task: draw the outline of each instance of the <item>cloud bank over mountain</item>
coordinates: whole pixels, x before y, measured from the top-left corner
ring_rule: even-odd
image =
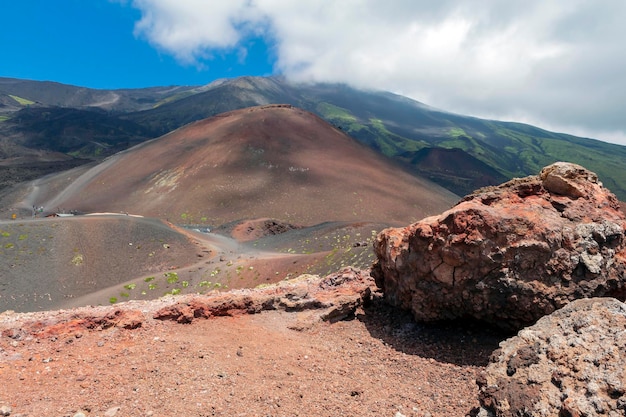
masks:
[[[528,122],[547,128],[626,144],[626,119],[622,115],[626,95],[626,47],[622,40],[626,38],[626,26],[620,21],[626,12],[626,4],[620,0],[576,0],[566,3],[556,0],[507,1],[487,0],[471,3],[459,0],[400,0],[391,2],[376,0],[344,0],[340,2],[295,2],[287,0],[232,0],[225,2],[194,0],[133,0],[131,5],[140,10],[142,17],[136,24],[135,33],[166,53],[175,56],[181,63],[202,66],[215,55],[237,51],[243,61],[250,42],[264,41],[273,55],[275,71],[294,80],[344,82],[360,87],[390,90],[447,110],[484,117]]]

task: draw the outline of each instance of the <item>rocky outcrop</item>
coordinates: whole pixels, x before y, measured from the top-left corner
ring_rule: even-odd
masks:
[[[500,348],[493,353],[490,363],[477,379],[482,410],[476,415],[501,417],[518,416],[573,417],[605,415],[611,417],[623,416],[626,412],[626,315],[626,304],[612,298],[579,299],[552,314],[539,320],[536,324],[519,332],[517,336],[501,343]]]
[[[626,260],[624,233],[626,222],[616,197],[601,184],[595,174],[578,165],[567,163],[556,163],[543,169],[539,175],[512,180],[499,186],[484,188],[464,198],[454,207],[438,216],[430,217],[402,229],[386,229],[377,236],[374,246],[378,260],[372,273],[391,304],[412,310],[416,320],[425,321],[471,317],[490,322],[504,328],[517,330],[579,298],[609,296],[624,299],[626,284],[624,275]]]
[[[289,312],[307,312],[303,322],[295,326],[306,326],[321,320],[331,322],[342,320],[354,314],[357,308],[370,300],[375,284],[368,271],[348,267],[325,277],[314,275],[302,275],[293,279],[253,289],[243,289],[224,292],[214,292],[204,295],[192,294],[147,301],[132,301],[104,307],[88,307],[50,312],[18,313],[7,311],[0,314],[0,337],[7,337],[18,340],[32,336],[41,338],[75,333],[87,330],[100,330],[113,327],[128,329],[135,329],[155,320],[171,320],[186,325],[198,319],[258,313],[269,310],[281,310]]]
[[[193,297],[168,306],[157,311],[153,317],[160,320],[174,320],[180,323],[190,323],[193,319],[242,314],[254,314],[266,310],[283,310],[293,312],[315,310],[320,319],[326,321],[335,321],[343,319],[354,313],[357,308],[370,298],[374,284],[369,273],[349,267],[323,278],[315,275],[303,275],[295,279],[253,290],[236,290],[209,297]]]

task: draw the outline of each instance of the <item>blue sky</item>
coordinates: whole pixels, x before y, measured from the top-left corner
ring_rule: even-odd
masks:
[[[93,88],[126,88],[171,85],[199,85],[206,84],[217,78],[228,78],[246,75],[270,75],[272,71],[271,54],[267,50],[262,38],[245,40],[247,55],[242,61],[240,50],[215,50],[212,58],[193,63],[181,63],[173,55],[151,45],[145,37],[134,35],[135,23],[141,19],[141,11],[126,4],[101,0],[12,0],[3,2],[2,9],[3,18],[0,27],[0,43],[2,51],[0,76],[52,81]]]
[[[2,6],[0,76],[52,81],[94,88],[124,88],[169,85],[204,85],[218,78],[280,74],[294,81],[335,82],[398,93],[441,109],[479,117],[528,123],[550,130],[626,144],[626,24],[626,0],[614,0],[386,0],[4,0]]]

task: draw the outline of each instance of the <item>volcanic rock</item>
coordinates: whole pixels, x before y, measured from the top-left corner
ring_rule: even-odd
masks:
[[[155,313],[154,318],[160,320],[174,320],[180,323],[189,323],[198,318],[207,318],[217,316],[230,316],[240,314],[254,314],[266,310],[282,310],[294,312],[310,310],[318,310],[320,320],[335,322],[351,316],[357,308],[370,299],[371,289],[374,285],[368,272],[348,267],[322,278],[315,275],[302,275],[295,279],[262,288],[247,290],[232,291],[213,297],[191,297],[189,300],[166,306]]]
[[[594,416],[598,415],[623,416],[626,410],[626,354],[626,304],[611,298],[596,298],[576,300],[552,314],[541,319],[534,325],[519,332],[517,336],[502,342],[490,359],[490,363],[477,379],[482,410],[478,415],[494,415],[499,417],[518,416]]]
[[[0,315],[0,336],[18,340],[33,336],[41,338],[78,333],[85,330],[116,328],[127,329],[136,329],[141,327],[147,322],[158,320],[169,320],[187,324],[195,320],[223,316],[233,316],[258,313],[269,310],[279,310],[291,312],[312,312],[308,319],[333,322],[345,319],[353,315],[357,308],[371,300],[375,284],[368,270],[359,270],[352,267],[346,267],[341,270],[323,277],[307,274],[274,284],[262,286],[252,289],[242,289],[225,292],[212,292],[205,295],[191,294],[175,297],[164,297],[158,300],[148,301],[132,301],[124,304],[124,308],[115,306],[97,307],[87,307],[71,310],[60,310],[52,314],[48,312],[19,314],[8,310]],[[15,326],[14,321],[22,320],[19,326]]]
[[[503,328],[517,330],[579,298],[609,296],[624,300],[626,293],[626,284],[624,276],[626,252],[624,234],[626,220],[616,197],[601,184],[595,174],[578,165],[560,162],[544,168],[539,175],[509,181],[499,186],[485,188],[465,197],[454,207],[440,215],[426,218],[405,228],[386,229],[377,236],[374,246],[378,259],[373,271],[377,283],[391,304],[411,310],[418,322],[469,317],[490,322]]]

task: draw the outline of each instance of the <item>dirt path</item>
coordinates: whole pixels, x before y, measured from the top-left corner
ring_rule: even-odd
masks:
[[[325,256],[325,252],[313,255],[289,254],[256,249],[252,246],[218,234],[197,232],[165,222],[162,222],[168,227],[186,237],[196,244],[197,260],[183,266],[169,269],[159,274],[150,273],[137,276],[127,281],[94,291],[86,295],[69,299],[58,307],[66,309],[90,305],[107,305],[111,299],[123,300],[119,293],[126,288],[133,287],[131,299],[141,299],[145,300],[155,298],[172,289],[180,290],[180,294],[193,293],[205,293],[213,289],[252,288],[261,284],[266,284],[279,281],[287,276],[297,276],[307,261],[313,262]],[[161,277],[165,274],[176,274],[177,281],[167,286],[160,285],[160,292],[156,295],[148,290],[151,280],[157,275]],[[198,282],[212,282],[211,286],[198,287]],[[215,274],[215,271],[236,271],[227,277],[225,273]],[[102,217],[123,216],[103,212]],[[183,282],[189,283],[188,288],[181,285]],[[276,271],[282,272],[277,276]],[[126,291],[130,295],[131,291]]]

